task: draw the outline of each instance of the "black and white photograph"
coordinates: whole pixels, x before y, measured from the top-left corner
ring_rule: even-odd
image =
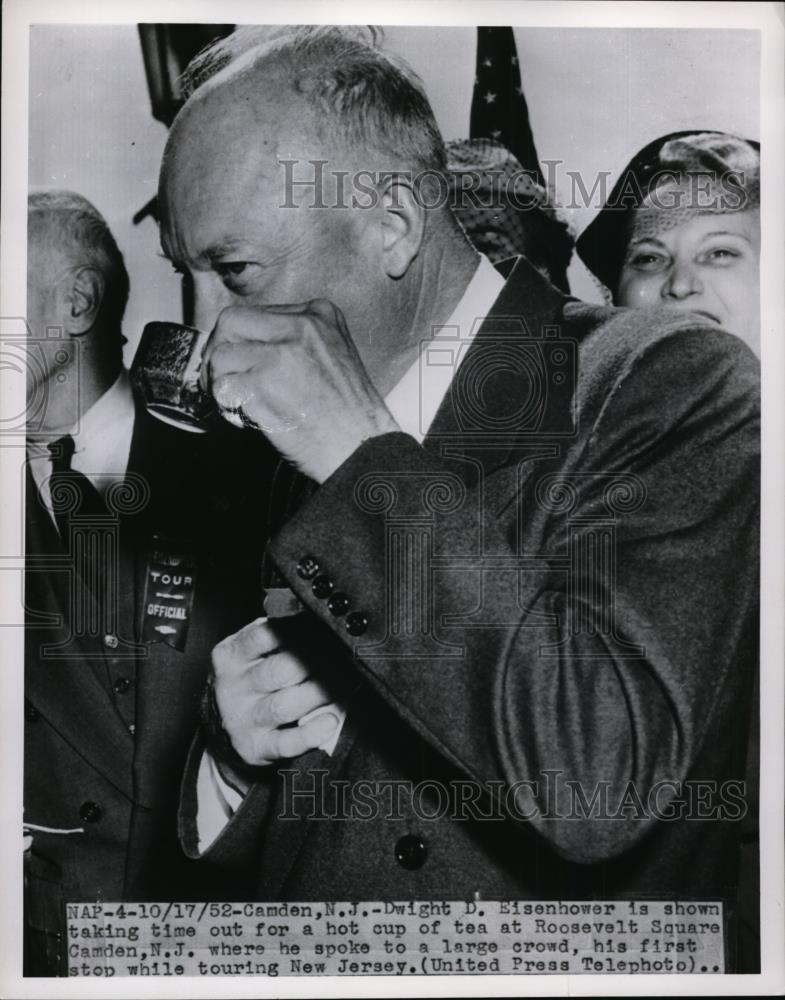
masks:
[[[4,6],[0,462],[2,789],[0,994],[12,997],[686,994],[780,993],[785,990],[783,835],[784,387],[783,212],[785,5],[778,3],[245,3],[6,1]]]

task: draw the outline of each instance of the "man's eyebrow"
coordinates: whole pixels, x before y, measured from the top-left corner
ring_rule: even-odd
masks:
[[[203,250],[199,255],[199,259],[209,262],[213,261],[239,251],[245,252],[251,248],[250,244],[243,240],[232,238],[218,240]]]
[[[212,244],[201,252],[195,261],[210,264],[226,256],[240,252],[244,254],[253,249],[250,244],[241,240],[229,238],[225,240],[219,240]],[[162,242],[159,256],[172,264],[176,269],[183,266],[182,261],[174,254],[169,251]]]

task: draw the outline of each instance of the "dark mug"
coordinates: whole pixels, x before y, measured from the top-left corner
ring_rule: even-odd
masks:
[[[199,382],[203,352],[209,336],[206,332],[174,322],[150,322],[145,327],[131,367],[131,382],[141,393],[149,412],[162,420],[193,432],[205,432],[219,420],[219,413],[213,398],[203,390]]]

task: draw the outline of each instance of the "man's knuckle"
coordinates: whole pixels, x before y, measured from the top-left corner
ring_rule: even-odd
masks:
[[[210,365],[211,371],[214,371],[232,355],[234,349],[233,344],[227,341],[222,341],[215,346],[210,357]]]
[[[280,756],[279,747],[279,734],[273,730],[268,732],[257,733],[253,742],[253,751],[257,761],[268,760],[275,760]]]
[[[334,314],[335,310],[334,304],[329,300],[323,297],[317,297],[309,300],[308,305],[309,310],[323,315],[330,315]]]
[[[236,306],[230,305],[224,307],[218,314],[215,325],[215,329],[217,334],[225,333],[233,328],[236,323],[240,309]]]
[[[259,763],[261,759],[256,740],[251,737],[243,736],[239,736],[232,740],[233,748],[245,762],[251,765]]]
[[[260,698],[249,713],[250,721],[255,728],[267,728],[272,720],[272,711],[269,702],[269,698]]]
[[[273,686],[277,688],[284,687],[290,684],[293,678],[293,664],[286,658],[280,657],[271,665],[270,674],[270,680]]]
[[[269,714],[272,721],[276,724],[280,724],[286,722],[286,710],[285,699],[279,694],[273,694],[267,700]]]
[[[213,669],[216,675],[223,673],[227,666],[229,661],[229,650],[228,646],[229,640],[225,639],[218,643],[212,650],[211,657]]]
[[[212,393],[217,402],[226,406],[232,406],[236,389],[236,376],[229,374],[223,374],[214,377],[212,381]]]

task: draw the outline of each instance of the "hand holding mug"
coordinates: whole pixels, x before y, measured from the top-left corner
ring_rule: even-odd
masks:
[[[222,312],[206,347],[200,376],[202,387],[210,390],[223,416],[242,426],[252,426],[262,431],[283,457],[318,484],[324,481],[368,438],[399,429],[366,372],[340,311],[324,299],[295,305],[229,307]]]

